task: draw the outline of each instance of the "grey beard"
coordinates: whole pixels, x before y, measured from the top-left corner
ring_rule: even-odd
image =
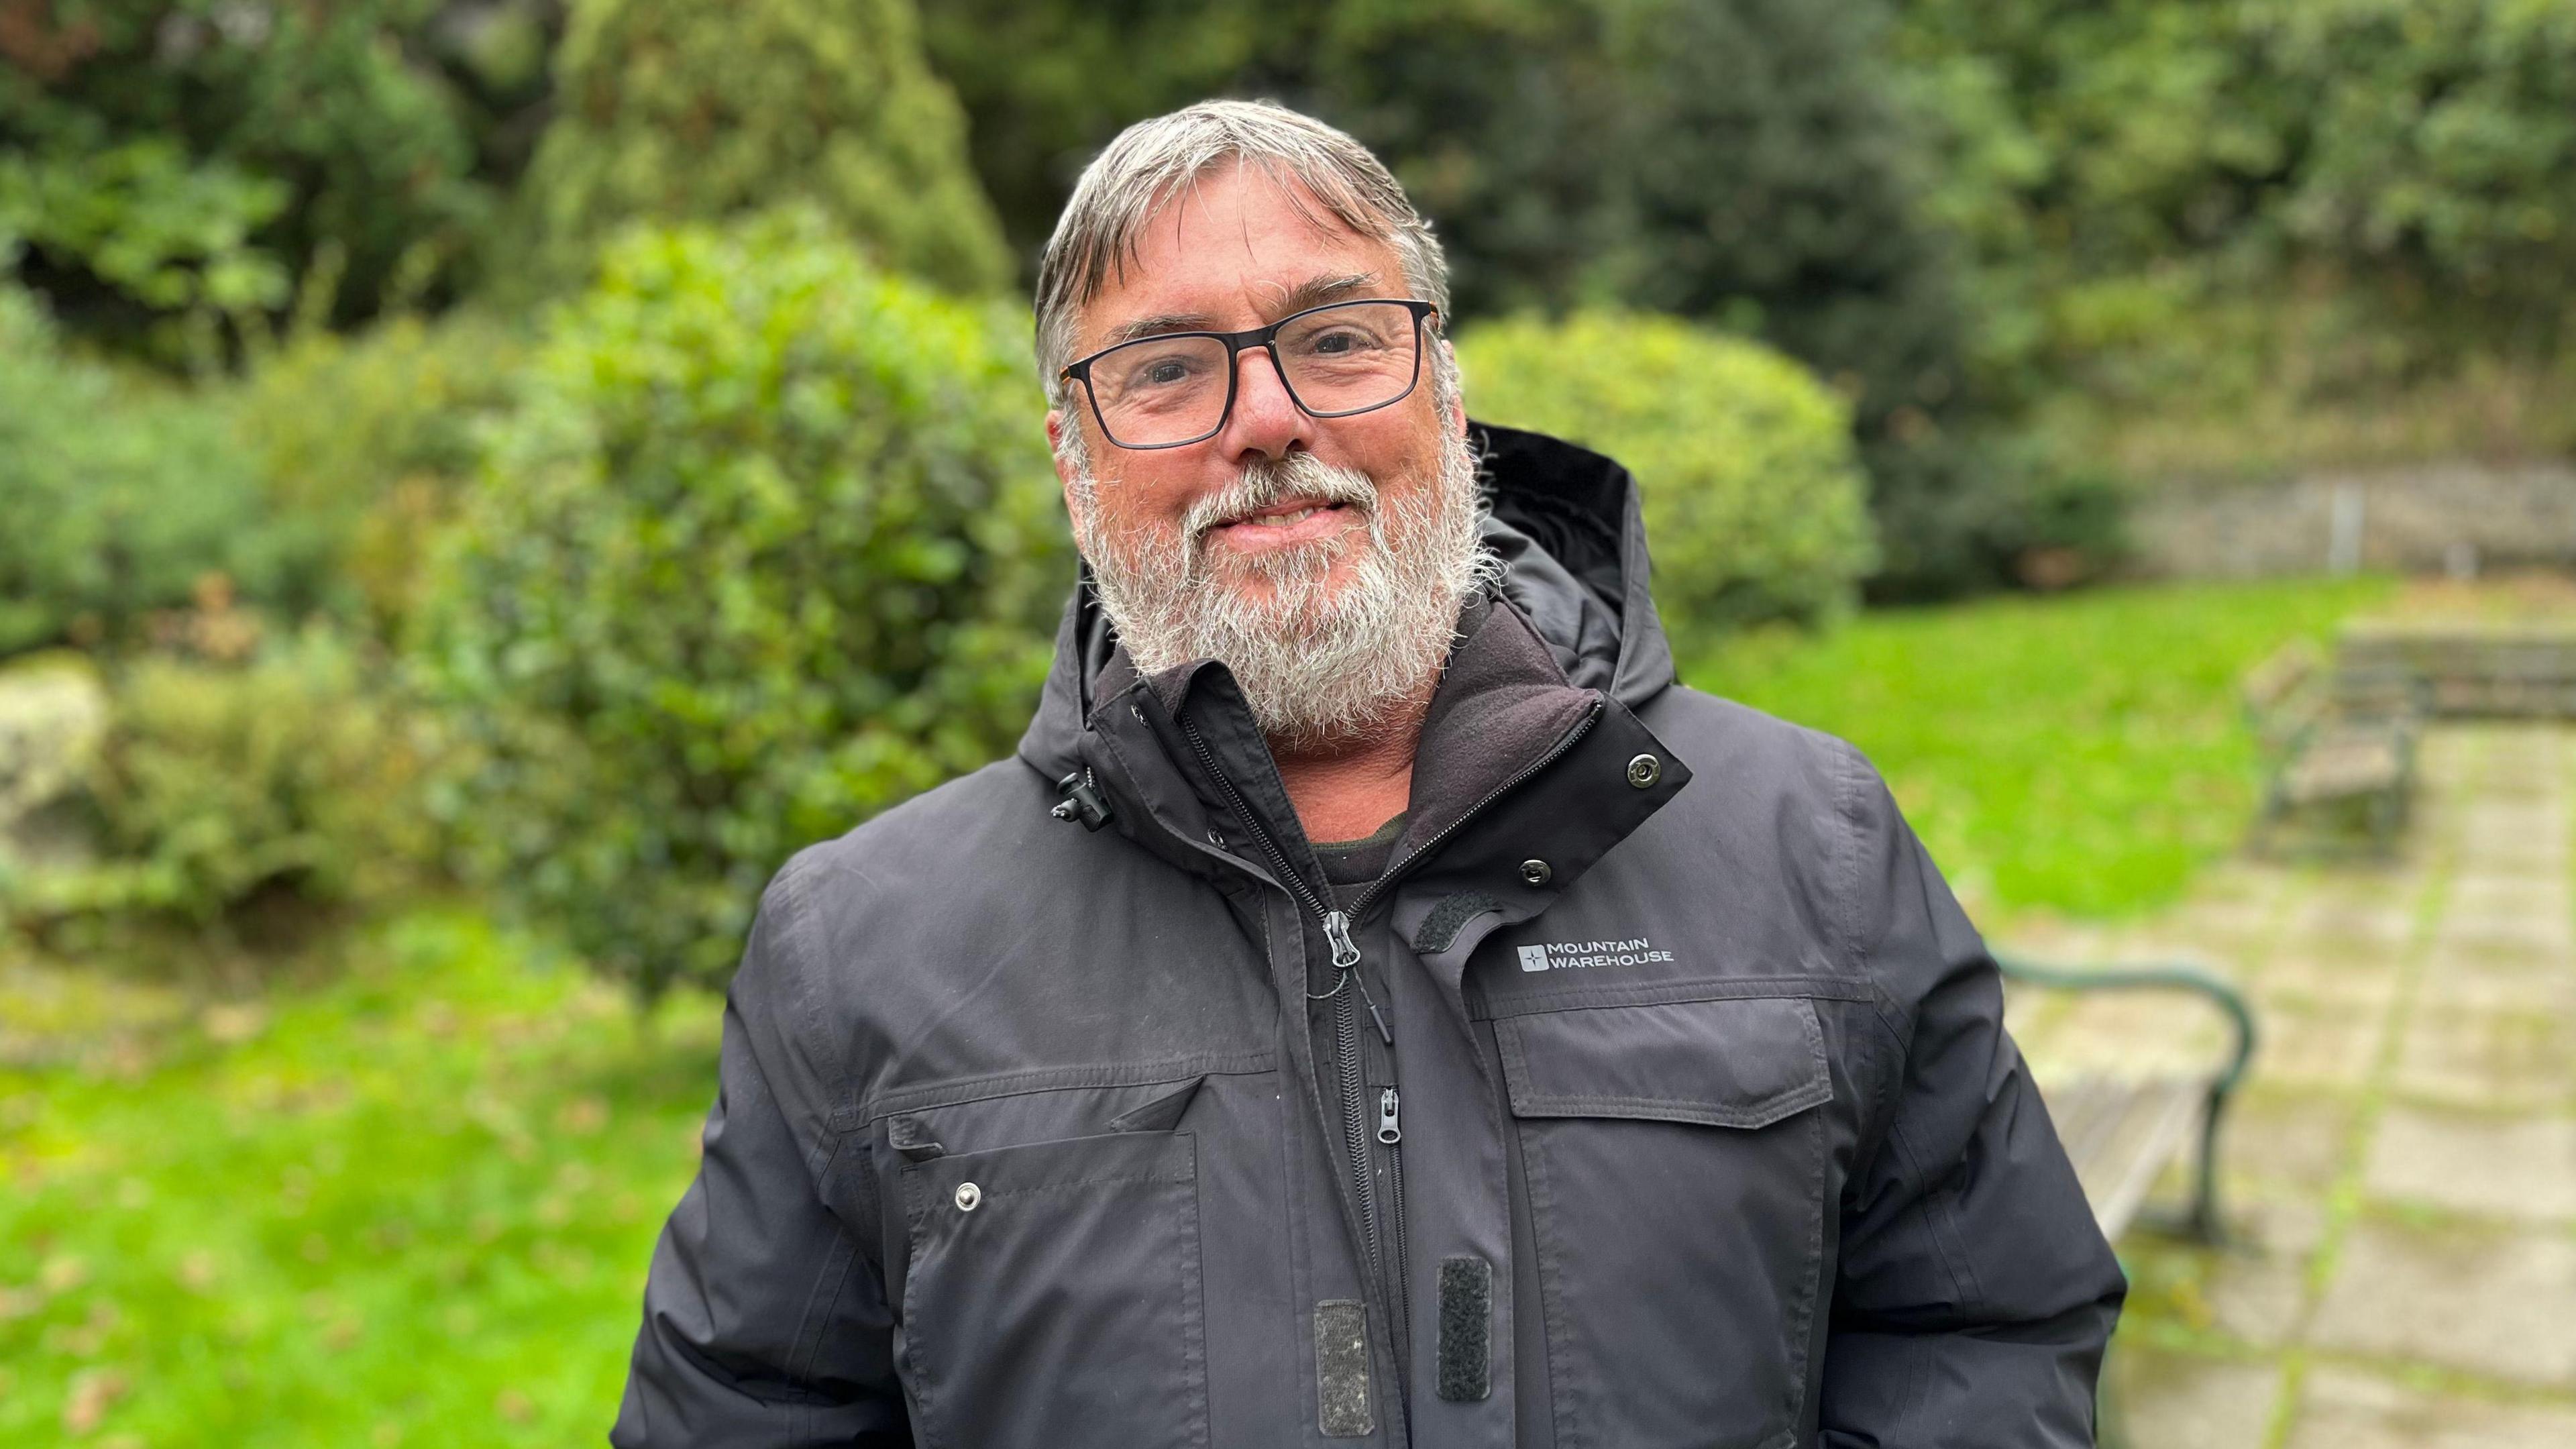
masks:
[[[1177,533],[1147,524],[1118,528],[1103,521],[1087,466],[1077,458],[1075,528],[1098,598],[1138,670],[1148,675],[1203,658],[1223,661],[1233,673],[1260,728],[1276,747],[1311,748],[1360,740],[1427,698],[1452,647],[1459,612],[1472,592],[1499,574],[1499,564],[1481,542],[1475,454],[1461,438],[1444,447],[1436,487],[1413,490],[1389,509],[1369,477],[1296,451],[1277,463],[1255,463],[1224,489],[1194,503]],[[1367,530],[1308,545],[1213,560],[1204,538],[1210,526],[1294,496],[1314,496],[1363,510]],[[1352,560],[1342,587],[1328,587],[1333,565],[1348,554]],[[1248,596],[1244,584],[1267,583],[1266,597]]]

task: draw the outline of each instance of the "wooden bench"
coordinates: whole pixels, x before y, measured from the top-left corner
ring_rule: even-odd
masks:
[[[2267,785],[2251,843],[2259,853],[2271,849],[2282,826],[2296,813],[2320,806],[2357,805],[2364,810],[2373,844],[2384,854],[2392,849],[2411,801],[2416,745],[2427,710],[2424,678],[2402,663],[2360,662],[2328,672],[2315,646],[2301,640],[2279,651],[2248,676],[2243,695],[2245,711],[2267,765]]]
[[[2424,680],[2430,711],[2446,716],[2576,718],[2576,622],[2437,618],[2357,621],[2344,627],[2339,637],[2338,662],[2342,669],[2406,673]]]
[[[2141,1077],[2089,1073],[2044,1084],[2043,1099],[2105,1237],[2116,1240],[2139,1219],[2153,1185],[2168,1167],[2187,1156],[2194,1158],[2194,1183],[2189,1207],[2174,1224],[2182,1233],[2213,1245],[2223,1239],[2216,1156],[2223,1115],[2257,1048],[2257,1029],[2247,1001],[2232,985],[2205,971],[2184,964],[2071,968],[1997,957],[2005,979],[2074,992],[2180,990],[2203,996],[2220,1010],[2233,1028],[2233,1049],[2225,1062],[2204,1072]]]

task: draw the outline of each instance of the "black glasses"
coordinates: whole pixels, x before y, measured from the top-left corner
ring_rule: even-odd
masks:
[[[1063,368],[1062,378],[1081,382],[1104,433],[1114,445],[1130,449],[1172,448],[1203,441],[1223,429],[1236,396],[1239,352],[1256,346],[1268,352],[1289,396],[1300,410],[1316,418],[1339,418],[1386,407],[1408,396],[1418,381],[1422,323],[1438,312],[1432,303],[1408,299],[1370,299],[1332,303],[1298,312],[1267,326],[1236,332],[1182,332],[1153,335],[1103,350]]]

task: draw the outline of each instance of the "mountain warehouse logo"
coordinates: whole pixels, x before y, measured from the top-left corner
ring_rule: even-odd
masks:
[[[1672,961],[1674,957],[1670,951],[1652,949],[1649,941],[1640,938],[1629,940],[1566,942],[1523,945],[1517,948],[1520,967],[1525,972],[1612,966],[1629,966]]]

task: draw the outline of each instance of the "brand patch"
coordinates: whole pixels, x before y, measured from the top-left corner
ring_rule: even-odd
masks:
[[[1649,940],[1639,938],[1626,940],[1542,943],[1518,946],[1517,951],[1521,971],[1527,972],[1615,966],[1632,966],[1658,962],[1671,962],[1674,958],[1671,952],[1652,948]]]

